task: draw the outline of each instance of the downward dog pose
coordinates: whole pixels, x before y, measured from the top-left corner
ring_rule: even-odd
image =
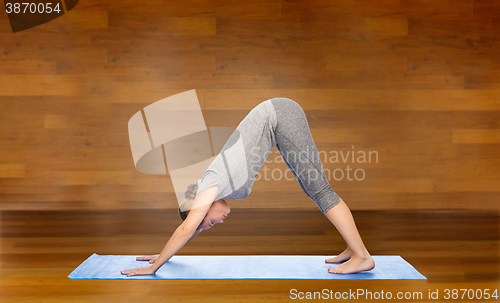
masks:
[[[299,183],[305,194],[314,201],[322,212],[334,225],[347,243],[347,248],[336,257],[325,259],[326,263],[344,263],[328,269],[329,273],[346,274],[370,270],[375,267],[374,261],[365,247],[357,229],[349,208],[331,187],[325,175],[316,146],[313,140],[305,114],[299,104],[289,98],[273,98],[259,104],[240,122],[237,129],[244,145],[245,153],[237,153],[225,158],[217,157],[208,168],[201,179],[195,184],[191,184],[185,194],[186,200],[194,200],[194,204],[199,206],[183,212],[179,208],[179,215],[183,221],[170,238],[160,254],[138,257],[137,260],[148,260],[153,265],[120,271],[128,276],[153,274],[181,248],[200,233],[218,223],[223,223],[224,218],[231,212],[226,200],[239,200],[249,195],[258,172],[263,165],[272,147],[276,146],[284,161]],[[235,184],[241,185],[236,189]]]

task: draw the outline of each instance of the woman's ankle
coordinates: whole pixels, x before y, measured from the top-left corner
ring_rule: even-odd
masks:
[[[367,250],[365,248],[364,250],[356,251],[351,250],[352,254],[352,257],[363,260],[371,258],[371,256]]]

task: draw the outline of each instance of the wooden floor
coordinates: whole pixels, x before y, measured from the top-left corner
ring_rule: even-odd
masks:
[[[445,289],[500,289],[499,258],[499,212],[473,211],[378,211],[353,212],[361,234],[372,255],[400,255],[428,278],[428,281],[332,281],[310,280],[168,280],[155,281],[91,280],[70,280],[66,276],[93,253],[104,254],[138,255],[159,253],[180,220],[174,211],[140,210],[117,211],[4,211],[0,213],[0,302],[209,302],[270,302],[290,300],[290,290],[311,292],[324,290],[345,291],[363,289],[373,292],[422,292],[423,299],[404,302],[427,302],[428,290],[439,290],[440,299],[432,302],[450,302],[443,299]],[[318,211],[248,210],[234,210],[224,222],[205,232],[180,250],[177,255],[255,255],[276,254],[333,255],[346,248],[343,240],[330,222]]]

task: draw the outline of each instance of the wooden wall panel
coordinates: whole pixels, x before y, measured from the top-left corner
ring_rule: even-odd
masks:
[[[105,3],[83,0],[67,14],[43,25],[13,34],[4,10],[0,15],[0,209],[66,210],[75,209],[173,209],[177,206],[170,177],[166,175],[145,175],[135,170],[129,145],[127,123],[132,115],[147,105],[169,96],[196,88],[207,126],[235,127],[254,106],[273,97],[289,97],[304,108],[317,148],[330,156],[323,164],[332,186],[353,209],[499,209],[500,187],[500,96],[500,2],[484,0],[370,0],[306,1],[282,0],[242,2],[225,0],[153,1],[112,0]],[[304,195],[296,180],[257,180],[249,198],[229,203],[235,208],[283,208],[316,209],[315,203]],[[343,154],[377,152],[377,162],[364,163],[345,156],[345,161],[330,161],[331,153]],[[275,159],[262,169],[284,175],[288,167]],[[364,173],[362,181],[337,177],[348,169]],[[275,147],[271,156],[280,159]]]

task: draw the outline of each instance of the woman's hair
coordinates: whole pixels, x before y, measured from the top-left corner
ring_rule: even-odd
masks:
[[[185,192],[185,200],[188,199],[192,200],[193,199],[195,198],[197,194],[198,186],[197,184],[190,184]],[[181,219],[183,222],[187,217],[188,215],[190,210],[182,211],[181,210],[179,206],[178,212]]]

